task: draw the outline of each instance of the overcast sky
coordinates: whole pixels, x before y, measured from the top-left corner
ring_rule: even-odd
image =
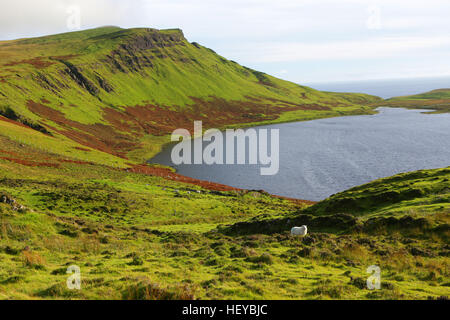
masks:
[[[241,0],[35,0],[0,0],[0,39],[3,40],[65,32],[77,26],[77,7],[80,11],[80,28],[85,29],[105,25],[114,25],[125,27],[181,28],[189,41],[196,41],[241,64],[299,83],[442,76],[450,76],[450,0]]]

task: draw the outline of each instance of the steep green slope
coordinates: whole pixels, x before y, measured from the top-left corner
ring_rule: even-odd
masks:
[[[163,137],[179,127],[191,128],[193,120],[204,120],[204,128],[267,122],[299,120],[359,113],[368,113],[372,110],[364,105],[381,100],[376,97],[361,94],[349,95],[325,93],[275,78],[266,74],[241,66],[218,55],[213,51],[196,43],[190,43],[185,39],[181,30],[125,29],[114,27],[106,27],[96,29],[44,37],[0,42],[0,113],[43,132],[51,132],[56,139],[71,140],[85,147],[118,156],[143,159],[156,152],[161,144],[168,141]]]
[[[355,187],[332,196],[296,213],[277,219],[270,217],[259,216],[247,222],[241,222],[223,229],[225,233],[235,234],[270,233],[280,232],[293,226],[307,224],[313,232],[352,233],[356,232],[395,233],[404,233],[410,237],[428,238],[439,237],[448,241],[450,234],[450,168],[441,169],[425,170],[400,174],[387,178],[380,179],[364,185]]]
[[[450,213],[450,168],[443,169],[425,170],[400,174],[391,177],[380,179],[364,185],[352,188],[344,192],[334,195],[310,208],[310,210],[316,214],[348,213],[357,216],[396,215],[413,213],[418,216],[427,216],[440,211]]]
[[[449,215],[438,211],[441,201],[426,216],[437,215],[431,227],[421,218],[405,219],[361,220],[349,214],[321,215],[306,214],[302,205],[258,192],[235,191],[219,192],[158,177],[87,163],[68,162],[38,149],[20,145],[5,138],[0,138],[1,151],[0,170],[0,299],[424,299],[448,296],[450,283],[448,238],[443,237]],[[438,191],[449,173],[447,169],[415,173],[376,182],[341,195],[361,193],[366,190],[401,187],[409,181],[416,185],[430,186],[426,199],[436,192],[436,201],[449,195]],[[367,266],[380,265],[382,281],[380,290],[367,290]],[[81,268],[81,290],[67,289],[67,268],[73,264]],[[291,224],[308,224],[309,235],[302,239],[289,236]],[[236,233],[223,234],[225,224],[234,224]],[[410,225],[409,234],[400,231],[399,224]],[[347,231],[358,225],[375,227]],[[309,209],[319,211],[323,203]],[[379,205],[374,206],[374,212],[382,210]]]
[[[156,176],[89,163],[70,161],[66,158],[0,137],[0,299],[424,299],[448,296],[450,283],[448,233],[444,228],[449,215],[439,211],[439,206],[447,207],[448,192],[443,192],[449,169],[412,173],[375,182],[335,196],[339,199],[350,193],[364,205],[370,196],[388,187],[407,194],[406,183],[412,183],[413,190],[420,187],[425,190],[423,200],[417,197],[417,205],[426,206],[432,202],[431,210],[408,219],[384,216],[381,202],[373,206],[374,213],[380,212],[379,220],[370,220],[371,213],[363,211],[369,220],[347,214],[322,215],[320,203],[305,210],[303,204],[273,197],[264,193],[239,190],[217,191]],[[380,291],[366,288],[367,266],[380,265],[382,282]],[[73,264],[81,268],[81,290],[70,290],[67,286],[67,268]],[[309,227],[309,235],[302,239],[289,236],[290,225],[304,223]],[[227,235],[222,232],[229,223],[237,229]],[[430,226],[420,216],[434,217]],[[406,235],[399,224],[412,226]],[[363,198],[364,190],[369,190]]]
[[[430,109],[435,110],[438,112],[450,112],[450,89],[437,89],[429,92],[424,93],[415,95],[396,97],[386,100],[378,104],[383,106],[396,107],[414,108],[425,109]]]

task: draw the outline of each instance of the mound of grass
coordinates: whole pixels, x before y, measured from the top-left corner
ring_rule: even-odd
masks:
[[[122,297],[126,300],[195,300],[195,289],[188,285],[187,284],[183,285],[170,286],[165,288],[156,283],[147,280],[138,283],[127,288],[124,292]]]
[[[377,180],[364,185],[355,187],[330,197],[296,213],[277,218],[271,217],[257,216],[248,220],[221,227],[219,231],[227,235],[270,234],[279,233],[288,230],[294,226],[307,225],[310,232],[325,232],[339,234],[361,232],[375,234],[390,234],[399,232],[406,236],[416,238],[431,238],[436,237],[448,241],[450,234],[450,168],[424,170],[401,174],[391,177]]]
[[[407,96],[396,97],[388,99],[381,103],[379,103],[380,106],[399,107],[406,108],[427,109],[434,110],[438,113],[443,112],[450,112],[450,89],[439,89],[420,94]]]

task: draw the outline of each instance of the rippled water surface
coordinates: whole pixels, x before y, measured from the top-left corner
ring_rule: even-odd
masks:
[[[379,114],[367,116],[353,116],[264,126],[257,128],[280,129],[280,165],[279,174],[272,176],[261,176],[259,166],[253,165],[184,165],[174,166],[171,161],[171,147],[168,147],[150,161],[175,167],[180,174],[204,180],[208,180],[246,189],[261,189],[274,194],[310,200],[320,200],[340,191],[380,178],[403,172],[429,168],[437,168],[450,166],[450,114],[424,114],[419,110],[413,110],[386,108],[379,108]]]

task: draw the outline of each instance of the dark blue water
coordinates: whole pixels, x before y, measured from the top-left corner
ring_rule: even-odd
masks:
[[[265,126],[259,128],[280,128],[280,170],[276,176],[260,176],[259,165],[186,165],[174,166],[171,162],[171,147],[167,148],[150,161],[175,167],[181,174],[199,179],[212,181],[247,189],[262,189],[273,194],[311,200],[321,200],[333,194],[378,178],[390,176],[398,173],[430,168],[438,168],[450,166],[450,114],[424,114],[419,110],[413,110],[386,108],[380,108],[377,115],[343,117]]]

